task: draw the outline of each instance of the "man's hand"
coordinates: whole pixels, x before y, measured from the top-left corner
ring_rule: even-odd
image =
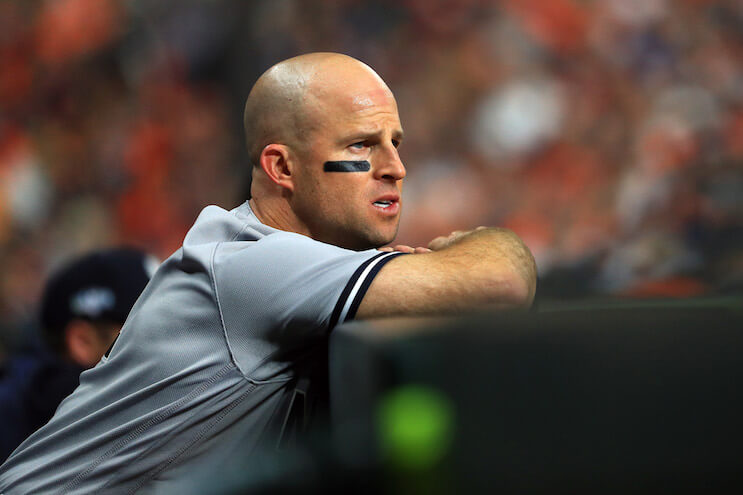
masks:
[[[391,252],[398,251],[398,252],[419,254],[432,252],[432,250],[428,248],[422,247],[413,247],[405,245],[397,245],[393,247],[389,246],[384,247],[377,249],[380,251],[387,252]]]
[[[437,237],[430,242],[428,246],[430,251],[439,251],[454,244],[464,237],[478,231],[486,229],[488,227],[480,226],[475,229],[467,231],[454,231],[447,236],[441,236]]]
[[[422,253],[428,253],[441,250],[454,244],[462,238],[478,231],[486,229],[488,227],[480,226],[475,229],[467,231],[462,231],[458,230],[453,232],[447,236],[441,236],[437,237],[430,242],[427,247],[413,247],[406,245],[387,246],[378,249],[379,251],[388,252],[392,252],[396,251],[400,252],[421,254]]]

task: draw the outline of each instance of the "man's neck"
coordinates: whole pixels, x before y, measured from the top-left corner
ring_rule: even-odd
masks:
[[[302,226],[286,203],[280,198],[261,198],[260,200],[253,197],[248,201],[251,209],[261,223],[276,229],[289,232],[293,232],[309,236],[308,230]]]

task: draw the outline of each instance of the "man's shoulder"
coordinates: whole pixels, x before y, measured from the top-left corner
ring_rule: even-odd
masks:
[[[275,273],[283,270],[296,271],[298,266],[307,266],[335,259],[364,259],[379,253],[374,250],[355,251],[319,241],[300,233],[280,230],[261,223],[246,203],[229,211],[217,206],[211,205],[203,209],[191,230],[187,234],[183,244],[185,254],[205,260],[224,274],[238,268],[241,273],[249,266],[260,270],[272,266]]]
[[[239,241],[255,241],[276,231],[262,223],[254,216],[247,202],[231,210],[227,210],[219,206],[213,205],[206,206],[200,213],[184,239],[184,247],[222,242]]]

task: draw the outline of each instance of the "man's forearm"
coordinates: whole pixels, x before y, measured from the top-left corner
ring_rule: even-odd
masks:
[[[482,266],[483,270],[487,271],[491,265],[501,270],[506,266],[512,271],[512,282],[515,298],[522,299],[525,306],[530,305],[533,300],[536,290],[537,270],[535,261],[529,249],[515,233],[507,229],[495,227],[479,227],[473,230],[462,232],[456,232],[445,238],[434,239],[428,246],[433,250],[455,253],[459,251],[459,255],[467,258],[472,262]]]
[[[495,228],[480,228],[473,231],[453,233],[449,236],[436,239],[429,244],[432,252],[406,256],[394,259],[380,271],[364,298],[357,314],[361,318],[367,317],[455,313],[474,309],[528,307],[534,298],[536,286],[536,267],[531,253],[521,240],[510,230]]]

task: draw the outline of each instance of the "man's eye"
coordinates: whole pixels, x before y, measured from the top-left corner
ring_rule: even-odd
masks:
[[[362,149],[365,147],[365,143],[363,142],[358,142],[351,144],[350,147],[357,149]]]
[[[392,143],[395,148],[398,148],[400,144],[400,141],[398,140],[394,140],[393,138]]]

